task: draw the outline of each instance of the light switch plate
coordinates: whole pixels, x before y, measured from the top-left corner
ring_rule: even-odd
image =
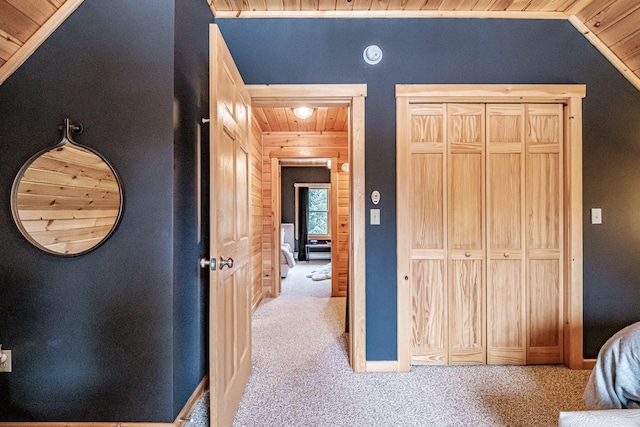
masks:
[[[380,209],[371,209],[370,212],[370,224],[373,225],[380,225]]]
[[[7,356],[6,360],[2,363],[0,363],[0,372],[12,372],[12,359],[11,350],[2,350],[2,353]]]
[[[602,224],[602,209],[600,208],[592,208],[591,211],[591,224]]]

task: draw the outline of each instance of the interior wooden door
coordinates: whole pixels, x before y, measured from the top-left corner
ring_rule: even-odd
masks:
[[[406,280],[410,288],[410,297],[412,310],[411,325],[411,364],[448,364],[448,295],[446,257],[447,228],[446,213],[446,133],[446,125],[445,104],[419,105],[410,105],[409,123],[404,124],[411,129],[407,140],[399,141],[398,149],[408,162],[403,185],[408,187],[409,195],[403,200],[399,200],[398,241],[409,246],[409,253],[405,255],[410,261],[409,269],[410,275]]]
[[[488,255],[487,276],[487,364],[526,364],[526,308],[524,228],[525,196],[524,192],[525,172],[525,121],[523,104],[490,104],[486,106],[487,122],[487,250]]]
[[[483,104],[447,104],[448,185],[448,279],[449,364],[486,364],[485,335],[485,197],[485,182],[484,178],[485,160],[485,110]]]
[[[526,180],[526,231],[528,307],[528,345],[527,364],[546,364],[563,363],[563,312],[564,296],[563,281],[563,223],[564,213],[562,189],[563,182],[563,108],[561,104],[527,104],[526,109],[526,161],[527,165]]]
[[[251,276],[250,263],[249,166],[248,137],[250,114],[250,98],[217,26],[213,23],[210,28],[210,124],[211,158],[210,183],[211,193],[210,231],[210,252],[212,267],[210,275],[210,331],[209,342],[210,360],[210,426],[231,426],[251,370]]]

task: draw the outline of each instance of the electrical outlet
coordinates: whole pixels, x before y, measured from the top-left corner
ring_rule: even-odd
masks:
[[[12,372],[12,357],[11,350],[2,350],[2,353],[0,354],[0,358],[5,360],[2,362],[0,362],[0,372]],[[6,358],[4,357],[2,356],[6,356]]]

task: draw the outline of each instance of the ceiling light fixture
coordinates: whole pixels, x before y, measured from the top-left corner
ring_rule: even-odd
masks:
[[[312,108],[306,107],[299,107],[293,109],[293,112],[296,117],[303,120],[308,119],[312,115],[314,111]]]

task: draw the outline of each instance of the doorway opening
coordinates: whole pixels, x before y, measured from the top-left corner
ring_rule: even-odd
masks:
[[[342,136],[332,135],[330,131],[324,131],[314,136],[316,143],[295,144],[299,136],[308,131],[296,129],[285,135],[274,132],[263,132],[262,175],[263,214],[262,219],[263,235],[262,286],[266,293],[276,298],[280,291],[280,248],[281,232],[281,160],[286,159],[331,159],[331,188],[338,189],[339,177],[338,168],[343,171],[348,190],[346,216],[349,227],[348,236],[337,251],[332,247],[332,287],[332,296],[336,290],[339,274],[336,253],[346,253],[347,263],[342,272],[345,281],[344,290],[347,297],[347,315],[349,327],[349,356],[352,369],[357,372],[366,370],[365,321],[365,293],[366,285],[365,262],[365,249],[364,150],[364,100],[367,85],[247,85],[253,109],[284,108],[288,111],[295,107],[307,107],[318,109],[342,109],[348,125]],[[346,146],[342,149],[316,142],[333,137],[346,139]],[[337,213],[340,200],[338,191],[332,191],[330,206]],[[335,245],[333,236],[338,236],[338,221],[333,221],[331,225],[331,245]],[[286,115],[274,113],[276,122],[283,126],[287,121]],[[265,141],[268,137],[274,139],[268,151]]]
[[[348,253],[341,253],[340,249],[348,248],[348,217],[339,221],[340,208],[332,207],[332,192],[344,193],[343,211],[348,213],[348,188],[332,188],[331,178],[330,159],[281,159],[279,163],[281,180],[280,195],[281,204],[280,235],[281,254],[280,261],[280,293],[284,291],[283,282],[289,278],[289,271],[307,270],[301,278],[308,277],[316,282],[322,281],[330,296],[346,296],[346,274]],[[345,272],[335,277],[332,270],[333,262],[337,265],[339,273],[343,263]],[[339,234],[335,235],[333,225],[338,222]],[[340,228],[345,229],[340,234]],[[340,245],[341,241],[347,244]]]

